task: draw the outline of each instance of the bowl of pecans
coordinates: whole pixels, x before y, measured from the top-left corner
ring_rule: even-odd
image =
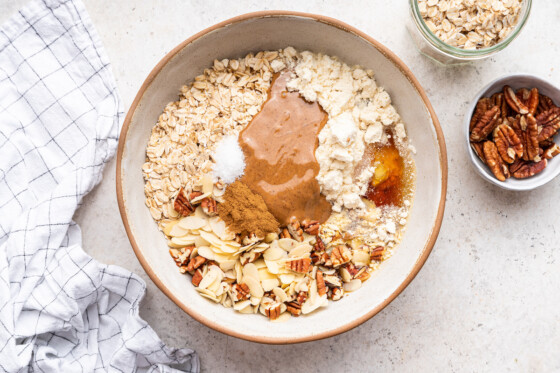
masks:
[[[334,19],[310,14],[280,11],[263,11],[235,17],[194,35],[174,48],[155,66],[136,95],[123,124],[117,156],[117,197],[124,226],[135,254],[152,281],[189,316],[222,333],[256,342],[280,344],[303,342],[329,337],[352,329],[377,314],[403,291],[422,267],[436,241],[443,217],[447,183],[447,161],[445,143],[438,119],[421,85],[402,61],[383,45],[351,26]]]
[[[557,143],[560,139],[560,106],[560,90],[546,80],[532,75],[516,74],[496,79],[481,90],[469,107],[465,119],[465,132],[469,155],[475,169],[485,180],[504,189],[518,191],[532,190],[547,183],[560,174],[560,147]]]

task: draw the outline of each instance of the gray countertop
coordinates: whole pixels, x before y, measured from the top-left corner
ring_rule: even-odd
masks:
[[[141,306],[141,314],[168,345],[192,347],[198,351],[204,371],[266,372],[283,370],[312,372],[371,371],[493,371],[560,371],[560,178],[535,191],[521,193],[505,192],[483,181],[469,165],[461,125],[469,101],[484,84],[507,73],[524,72],[536,74],[560,85],[560,39],[560,2],[553,0],[534,0],[533,12],[524,31],[504,52],[477,64],[455,68],[437,66],[418,53],[407,34],[408,2],[379,0],[357,1],[260,1],[250,0],[228,1],[134,1],[85,0],[85,4],[104,43],[126,108],[152,67],[174,46],[196,32],[235,15],[262,9],[287,9],[322,14],[337,18],[364,31],[390,48],[409,66],[425,89],[439,117],[446,137],[449,161],[449,184],[446,211],[439,239],[425,265],[411,285],[395,300],[374,318],[347,333],[320,341],[296,345],[270,346],[247,342],[218,333],[192,319],[160,292],[144,272],[133,253],[122,224],[116,201],[114,160],[106,166],[102,183],[85,199],[75,218],[82,228],[85,250],[99,261],[122,266],[140,275],[147,282],[148,292]],[[27,1],[0,0],[0,22]]]

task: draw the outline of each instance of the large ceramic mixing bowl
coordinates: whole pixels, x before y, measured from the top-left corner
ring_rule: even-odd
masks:
[[[126,117],[119,142],[117,165],[117,191],[119,207],[126,230],[134,251],[143,267],[155,284],[174,302],[193,318],[214,329],[236,337],[263,343],[291,343],[309,341],[336,335],[357,326],[381,311],[411,282],[426,260],[437,238],[444,211],[447,180],[447,159],[443,134],[433,109],[422,87],[404,63],[383,45],[356,29],[335,19],[308,14],[279,11],[265,11],[240,16],[220,23],[189,38],[166,55],[153,69],[141,87]],[[190,283],[190,276],[180,274],[168,251],[164,237],[157,227],[144,203],[144,184],[141,167],[145,160],[145,151],[151,130],[166,104],[177,99],[180,88],[213,64],[214,59],[242,57],[251,52],[280,49],[288,46],[337,56],[350,65],[358,64],[374,70],[377,83],[386,89],[407,127],[408,134],[417,151],[414,156],[417,172],[415,198],[404,238],[392,257],[383,263],[359,290],[319,311],[281,323],[274,323],[259,315],[241,314],[201,297]]]

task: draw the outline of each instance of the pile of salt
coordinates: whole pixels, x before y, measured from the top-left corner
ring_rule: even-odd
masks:
[[[232,183],[243,174],[245,166],[244,155],[239,145],[237,136],[225,136],[218,144],[212,157],[214,161],[213,175],[214,179],[221,179],[224,183],[228,184]]]

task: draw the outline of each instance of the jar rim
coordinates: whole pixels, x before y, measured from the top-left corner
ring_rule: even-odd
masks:
[[[527,21],[531,11],[532,5],[532,0],[523,0],[523,3],[520,18],[516,26],[506,38],[498,43],[492,46],[484,48],[471,50],[459,48],[446,43],[438,37],[429,29],[420,13],[418,4],[418,0],[409,0],[413,17],[417,27],[423,36],[429,43],[440,51],[445,53],[453,57],[474,58],[481,58],[502,50],[510,44],[520,33]]]

